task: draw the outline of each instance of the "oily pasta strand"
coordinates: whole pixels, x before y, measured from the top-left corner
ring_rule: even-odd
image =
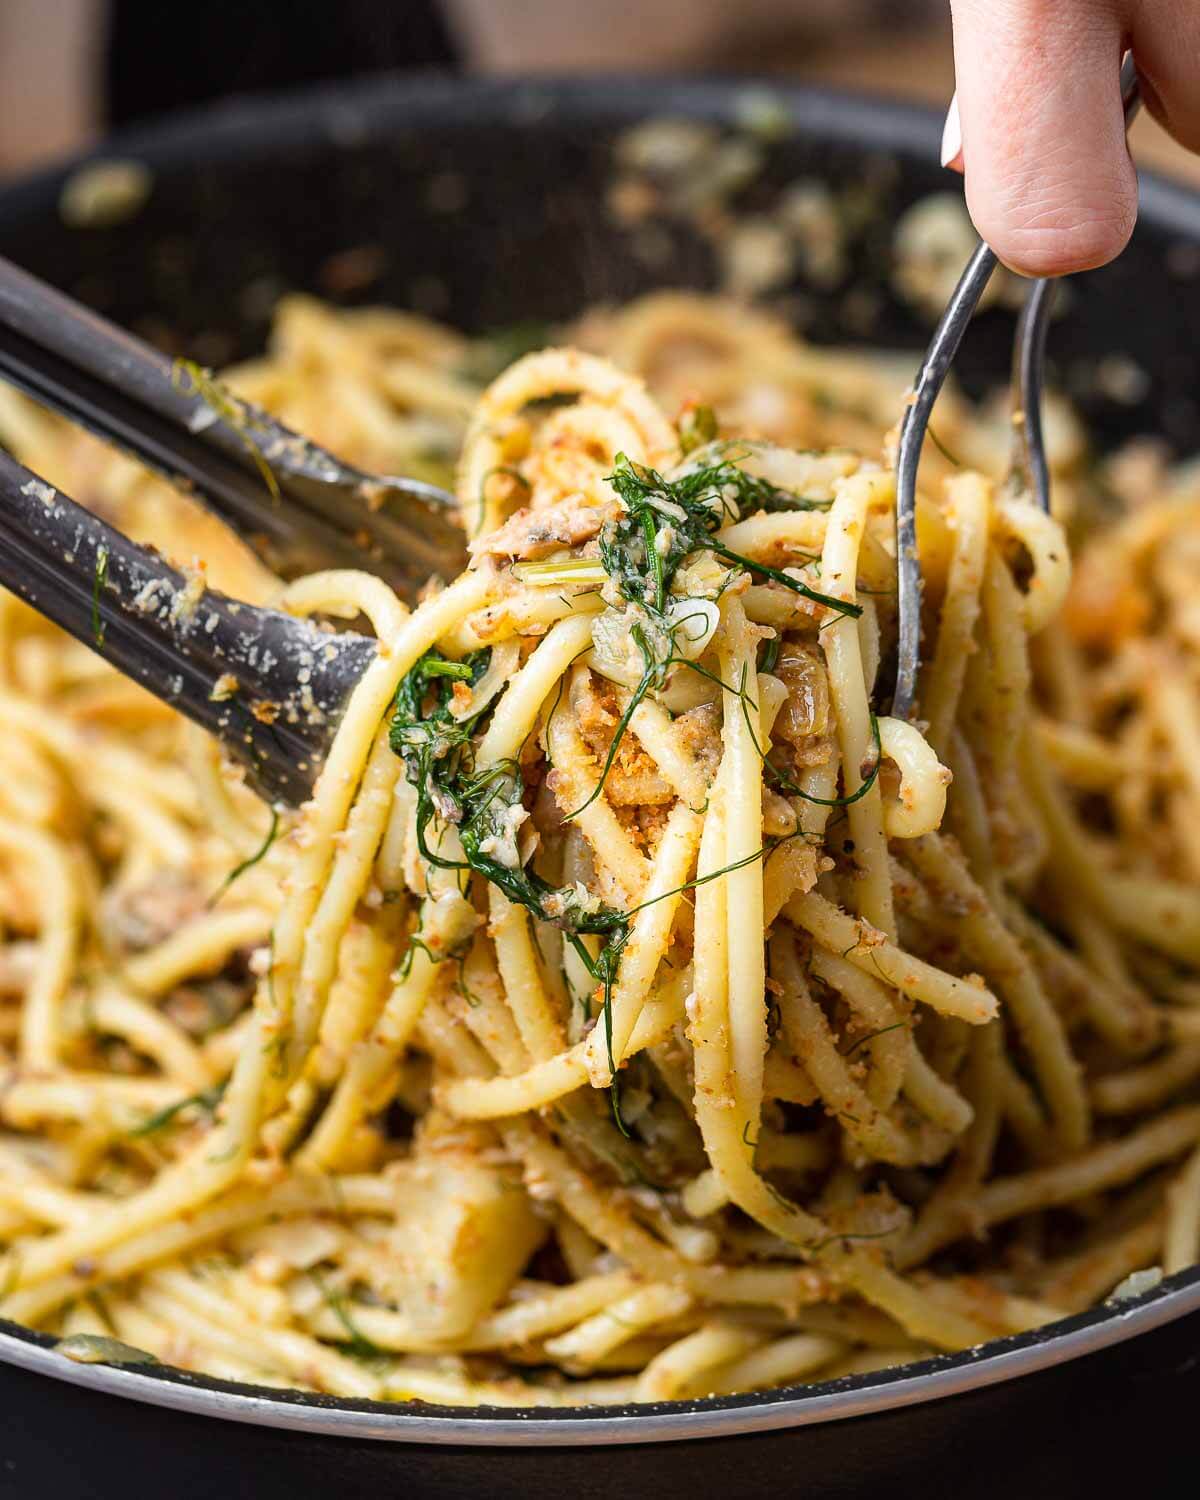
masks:
[[[1186,492],[1147,504],[1086,549],[1073,588],[1063,524],[934,457],[923,472],[919,533],[927,590],[919,713],[898,721],[879,692],[896,636],[892,479],[877,460],[901,387],[878,361],[806,348],[778,323],[714,299],[669,292],[583,320],[578,344],[528,355],[478,390],[468,342],[419,318],[379,311],[337,315],[304,298],[282,304],[272,352],[229,377],[239,391],[370,467],[457,483],[472,565],[409,612],[378,578],[340,569],[279,586],[163,484],[0,391],[0,435],[36,468],[171,553],[205,553],[213,585],[305,615],[366,620],[380,648],[350,702],[309,805],[268,815],[193,735],[180,766],[175,719],[6,596],[0,600],[0,702],[7,718],[0,828],[0,1312],[58,1335],[117,1337],[216,1376],[376,1400],[515,1405],[684,1399],[819,1379],[971,1346],[1078,1310],[1148,1263],[1179,1270],[1200,1258],[1200,901],[1195,890],[1197,631],[1185,555],[1200,556],[1200,512]],[[983,423],[952,398],[938,424],[951,449],[987,459]],[[1060,478],[1060,499],[1085,506],[1077,481]]]

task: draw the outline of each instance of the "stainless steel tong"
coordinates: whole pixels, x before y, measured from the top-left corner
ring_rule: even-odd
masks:
[[[223,389],[215,393],[203,371],[181,366],[9,262],[0,259],[0,376],[188,489],[237,533],[273,571],[286,578],[332,566],[369,566],[409,599],[434,575],[453,577],[466,563],[452,496],[418,480],[370,475],[352,467]],[[215,734],[246,767],[251,784],[267,799],[296,805],[309,795],[345,701],[376,649],[371,639],[349,632],[332,634],[309,622],[203,591],[151,550],[137,545],[8,456],[0,452],[0,582],[164,701]]]
[[[897,672],[891,712],[895,717],[909,718],[914,705],[920,661],[921,607],[921,578],[916,535],[916,492],[918,468],[930,417],[968,325],[998,264],[996,254],[982,240],[966,267],[938,325],[919,370],[901,428],[896,473],[896,535],[899,632]],[[1041,406],[1047,337],[1056,284],[1052,279],[1033,280],[1016,327],[1012,379],[1014,442],[1009,484],[1034,498],[1044,511],[1050,512],[1050,482],[1041,421]],[[1121,72],[1121,88],[1127,126],[1132,122],[1142,102],[1133,55],[1125,57]]]

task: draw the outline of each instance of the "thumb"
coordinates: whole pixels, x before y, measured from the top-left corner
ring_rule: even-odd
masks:
[[[1026,275],[1059,275],[1103,264],[1118,255],[1129,239],[1136,217],[1136,178],[1127,145],[1119,83],[1122,31],[1117,5],[1109,0],[951,0],[967,203],[977,229],[1005,264]]]

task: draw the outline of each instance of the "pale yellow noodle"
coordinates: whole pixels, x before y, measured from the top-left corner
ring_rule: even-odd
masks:
[[[1111,461],[1113,489],[1136,497],[1127,520],[1099,522],[1070,423],[1055,425],[1056,502],[1087,537],[1073,586],[1062,524],[986,478],[929,455],[917,504],[925,665],[911,718],[883,714],[897,631],[892,477],[876,461],[912,370],[896,361],[804,347],[780,321],[699,294],[661,293],[581,321],[579,344],[521,358],[481,393],[471,371],[488,350],[414,316],[285,300],[269,354],[229,376],[237,391],[369,469],[450,483],[453,462],[473,563],[410,610],[370,571],[330,570],[282,586],[202,513],[131,463],[0,391],[0,438],[33,467],[172,557],[205,559],[175,609],[207,589],[373,632],[378,648],[347,705],[309,803],[274,820],[175,716],[8,596],[0,596],[0,1122],[0,1281],[4,1314],[61,1333],[113,1333],[189,1370],[361,1399],[502,1405],[684,1400],[867,1371],[1035,1327],[1091,1304],[1137,1267],[1183,1268],[1200,1258],[1200,982],[1195,810],[1200,801],[1194,478],[1136,456]],[[975,462],[999,453],[997,432],[952,395],[939,406],[938,434]],[[629,525],[621,497],[642,487],[648,520]],[[644,696],[614,740],[639,678]]]

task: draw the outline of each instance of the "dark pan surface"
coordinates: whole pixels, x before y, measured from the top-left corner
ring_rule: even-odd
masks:
[[[341,301],[386,302],[427,312],[472,331],[569,318],[591,302],[624,299],[656,286],[713,286],[712,252],[684,222],[662,225],[670,238],[657,265],[638,258],[634,236],[615,221],[607,206],[617,137],[641,119],[680,116],[730,127],[753,97],[746,82],[585,80],[515,84],[403,78],[233,104],[112,140],[95,155],[133,157],[154,171],[154,189],[138,216],[116,228],[67,231],[58,219],[57,198],[68,172],[49,173],[1,194],[0,251],[128,325],[216,364],[260,349],[277,294],[299,288]],[[1130,404],[1082,394],[1085,416],[1107,442],[1146,430],[1164,433],[1185,452],[1200,444],[1196,394],[1200,387],[1200,199],[1183,188],[1153,179],[1143,183],[1143,219],[1132,246],[1115,265],[1071,282],[1071,311],[1052,333],[1051,357],[1070,380],[1118,351],[1151,377],[1143,398]],[[903,209],[933,192],[955,191],[955,180],[936,166],[939,126],[932,111],[813,89],[771,89],[795,132],[764,146],[764,169],[737,202],[748,214],[776,203],[780,189],[798,179],[816,179],[837,189],[869,187],[876,210],[869,232],[854,238],[846,285],[872,291],[876,305],[866,325],[848,319],[844,285],[829,296],[801,286],[806,329],[814,338],[920,349],[931,329],[889,290],[891,233]],[[991,311],[980,316],[956,367],[974,389],[1005,377],[1012,317]],[[348,297],[337,292],[340,251],[369,248],[378,270]]]
[[[153,192],[137,217],[113,229],[66,230],[56,209],[65,173],[52,173],[0,193],[0,251],[142,332],[214,364],[261,348],[274,298],[292,288],[332,296],[341,252],[369,247],[375,272],[350,299],[414,307],[480,332],[532,318],[567,319],[589,302],[625,298],[656,285],[713,285],[711,252],[684,224],[668,225],[670,254],[650,266],[604,207],[617,136],[646,116],[683,115],[728,126],[746,103],[744,82],[452,83],[431,79],[353,85],[270,102],[250,101],[118,139],[100,153],[142,160],[154,172]],[[1189,1272],[1126,1308],[1097,1310],[1067,1324],[918,1367],[789,1392],[626,1412],[469,1412],[375,1406],[231,1387],[182,1375],[60,1365],[37,1336],[0,1326],[0,1396],[32,1417],[0,1440],[0,1494],[6,1493],[5,1453],[54,1453],[62,1479],[80,1465],[80,1495],[120,1493],[86,1477],[107,1432],[127,1458],[135,1441],[190,1456],[164,1490],[181,1497],[214,1493],[199,1413],[308,1431],[289,1440],[306,1465],[280,1469],[280,1434],[223,1425],[221,1450],[262,1456],[253,1486],[230,1491],[268,1497],[293,1489],[297,1477],[343,1476],[343,1495],[374,1493],[382,1475],[411,1474],[421,1494],[527,1494],[526,1481],[562,1481],[558,1445],[622,1444],[603,1460],[613,1488],[571,1482],[579,1494],[693,1492],[707,1475],[736,1494],[767,1493],[768,1479],[808,1474],[810,1494],[858,1494],[865,1474],[895,1475],[894,1494],[910,1494],[942,1432],[948,1469],[973,1494],[1010,1494],[1017,1474],[1030,1495],[1102,1494],[1080,1452],[1122,1452],[1132,1441],[1146,1458],[1145,1423],[1199,1394],[1189,1352],[1200,1344],[1200,1273]],[[1140,400],[1126,404],[1084,392],[1084,412],[1105,444],[1139,432],[1162,432],[1185,454],[1200,447],[1195,394],[1200,388],[1200,201],[1180,188],[1147,182],[1136,243],[1118,265],[1074,282],[1068,313],[1052,332],[1052,352],[1066,383],[1118,350],[1149,375]],[[766,149],[766,170],[743,199],[750,212],[796,178],[816,178],[836,188],[870,182],[877,201],[875,228],[856,242],[848,282],[877,294],[870,319],[848,321],[847,300],[799,286],[795,303],[812,337],[920,349],[930,330],[889,292],[890,228],[907,205],[948,184],[935,164],[940,123],[924,110],[807,90],[774,89],[794,129]],[[976,391],[1005,378],[1011,317],[986,312],[969,335],[961,368]],[[503,1467],[477,1467],[442,1444],[506,1444]],[[388,1448],[365,1437],[411,1442],[411,1464],[386,1469]],[[1025,1457],[1005,1437],[1010,1423],[1039,1437]],[[702,1436],[704,1446],[661,1449],[647,1444]],[[698,1453],[666,1470],[654,1453]],[[153,1419],[120,1394],[157,1404]],[[54,1372],[76,1384],[49,1387],[41,1376]],[[1118,1433],[1120,1410],[1142,1434]],[[1110,1435],[1097,1449],[1093,1420]]]

